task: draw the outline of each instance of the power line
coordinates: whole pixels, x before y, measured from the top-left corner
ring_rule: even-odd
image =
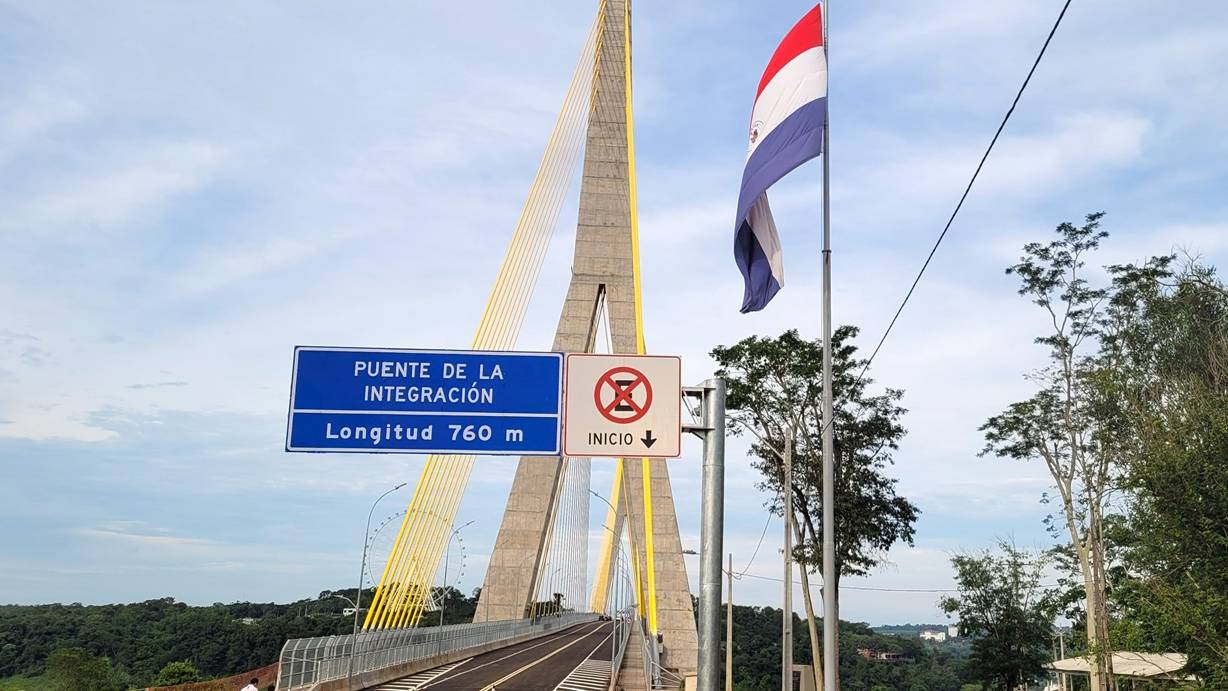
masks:
[[[759,540],[755,548],[749,561],[742,571],[734,577],[739,579],[747,573],[753,564],[756,557],[762,545],[773,516],[769,513]]]
[[[961,209],[990,154],[1013,113],[1071,4],[1071,0],[1066,0],[1054,24],[1016,95],[975,170],[946,224],[934,244],[883,335],[859,374],[856,381],[860,382],[871,364],[879,352],[906,306]]]
[[[884,592],[932,593],[937,593],[958,592],[953,588],[943,589],[932,588],[922,589],[898,588],[868,587],[870,586],[850,586],[841,584],[840,590],[850,590]],[[783,578],[746,573],[741,574],[746,577],[751,578],[779,583],[783,582]],[[794,581],[794,585],[800,585],[800,581]],[[820,585],[816,584],[813,588]]]
[[[946,593],[959,592],[958,588],[895,588],[864,586],[851,586],[841,584],[840,591],[848,590],[877,592],[918,593]],[[743,573],[742,576],[751,578],[779,583],[783,582],[783,578],[755,574]],[[1036,587],[1043,588],[1059,587],[1060,583],[1042,584]],[[800,585],[800,581],[795,580],[794,585]],[[818,583],[811,588],[818,587]]]

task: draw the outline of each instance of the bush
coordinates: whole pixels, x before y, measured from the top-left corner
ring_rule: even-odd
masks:
[[[152,682],[151,686],[170,686],[201,681],[202,675],[195,665],[189,661],[173,661],[166,664]]]
[[[102,657],[96,657],[81,648],[60,648],[49,654],[46,661],[46,676],[52,687],[58,691],[115,691],[120,687],[115,683],[109,659]]]

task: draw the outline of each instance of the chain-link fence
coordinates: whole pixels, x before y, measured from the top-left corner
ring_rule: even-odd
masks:
[[[535,620],[523,619],[435,627],[372,631],[335,636],[288,640],[282,649],[277,689],[283,691],[382,669],[451,652],[526,635],[542,633],[597,619],[597,615],[585,613],[565,613]]]

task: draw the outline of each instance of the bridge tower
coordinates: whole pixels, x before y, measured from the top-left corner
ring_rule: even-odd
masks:
[[[633,121],[631,111],[631,61],[630,0],[602,0],[598,24],[598,38],[585,143],[572,276],[554,338],[554,351],[591,352],[596,348],[600,322],[605,323],[614,353],[644,353],[637,229]],[[662,666],[688,674],[696,669],[697,635],[691,598],[666,460],[618,460],[617,485],[610,494],[615,507],[606,522],[615,537],[628,529],[642,579],[642,615],[661,635],[664,647]],[[548,544],[551,521],[563,483],[560,458],[523,457],[519,461],[481,593],[476,616],[479,621],[524,617],[534,598]],[[610,558],[619,540],[607,537],[592,601],[599,607],[604,602],[614,560]],[[651,501],[646,508],[643,488],[650,487]],[[651,537],[644,531],[651,521]],[[646,469],[650,482],[643,482]]]

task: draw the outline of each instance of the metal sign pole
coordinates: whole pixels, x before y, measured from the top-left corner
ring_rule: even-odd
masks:
[[[792,543],[792,460],[794,433],[792,427],[786,427],[782,489],[784,528],[783,552],[782,635],[781,643],[782,651],[781,686],[782,691],[792,691],[793,642],[792,621],[793,612],[792,601],[793,548]]]
[[[720,634],[721,590],[724,514],[725,381],[711,378],[702,385],[702,427],[688,429],[700,433],[704,441],[703,450],[701,512],[700,588],[698,632],[698,689],[715,690],[720,686]]]

